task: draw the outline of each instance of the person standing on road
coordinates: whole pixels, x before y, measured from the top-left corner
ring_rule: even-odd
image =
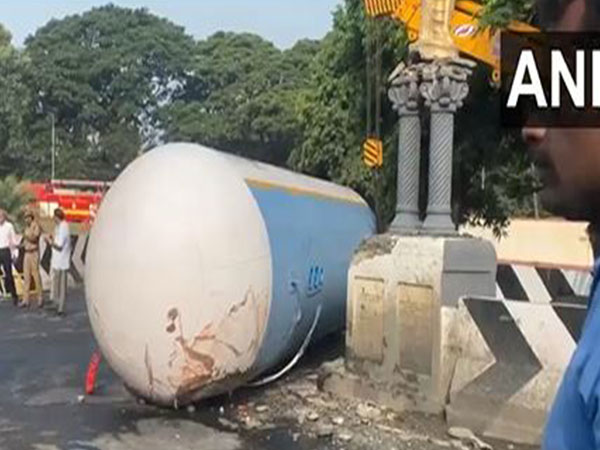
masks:
[[[54,212],[54,216],[55,228],[53,236],[46,236],[46,242],[52,247],[51,264],[51,276],[52,280],[51,287],[51,301],[55,303],[57,307],[57,314],[64,317],[65,311],[65,305],[67,290],[67,274],[70,267],[71,246],[71,242],[68,224],[65,219],[65,215],[63,209],[57,208]]]
[[[4,286],[6,294],[10,294],[12,298],[14,305],[18,305],[18,297],[16,291],[15,284],[12,272],[12,268],[13,254],[17,245],[16,235],[12,223],[7,220],[7,215],[4,210],[0,209],[0,265],[4,273]]]
[[[41,228],[34,216],[33,211],[27,210],[24,215],[26,226],[23,236],[23,249],[24,253],[23,264],[23,301],[19,306],[28,307],[30,303],[30,291],[31,283],[33,280],[35,287],[33,294],[33,300],[37,302],[38,309],[43,306],[42,297],[42,289],[40,272],[39,267],[39,242],[41,234]]]
[[[545,208],[551,212],[571,220],[584,220],[592,223],[591,230],[597,230],[600,225],[600,128],[523,128],[523,137],[528,145],[543,186],[540,192],[540,199]],[[587,316],[579,342],[565,373],[546,424],[542,446],[543,450],[588,450],[600,449],[600,258],[595,262],[594,277]],[[600,31],[600,0],[538,0],[538,12],[543,23],[552,31]]]

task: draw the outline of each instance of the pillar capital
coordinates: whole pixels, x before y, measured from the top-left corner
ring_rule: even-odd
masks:
[[[462,59],[454,59],[456,60],[438,61],[434,61],[424,65],[422,69],[422,80],[420,84],[420,92],[424,99],[426,106],[430,107],[433,112],[446,112],[453,113],[463,105],[463,101],[467,96],[469,92],[468,78],[472,73],[474,63],[468,60]]]
[[[388,91],[388,96],[393,105],[393,109],[396,110],[399,116],[414,115],[418,115],[421,96],[419,87],[421,80],[421,74],[422,64],[412,64],[407,66],[401,63],[394,72],[394,77],[391,83],[391,87]]]

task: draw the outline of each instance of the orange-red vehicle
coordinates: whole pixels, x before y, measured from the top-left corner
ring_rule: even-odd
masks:
[[[41,217],[51,217],[55,209],[59,207],[65,211],[67,221],[74,223],[90,223],[93,219],[103,196],[111,185],[109,182],[77,180],[55,180],[45,183],[30,183],[31,192],[32,191],[39,209]]]

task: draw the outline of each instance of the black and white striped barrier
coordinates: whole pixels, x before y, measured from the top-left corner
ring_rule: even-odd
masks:
[[[460,350],[451,383],[447,416],[449,424],[464,426],[484,435],[529,444],[539,444],[547,414],[551,406],[564,372],[575,348],[586,315],[586,307],[580,304],[555,302],[535,303],[531,301],[478,298],[465,298],[459,302],[459,308],[454,324],[455,342]]]
[[[499,262],[496,279],[497,289],[497,298],[524,301],[536,303],[562,303],[587,305],[587,300],[592,281],[591,271],[582,269],[572,269],[517,263],[505,263]]]

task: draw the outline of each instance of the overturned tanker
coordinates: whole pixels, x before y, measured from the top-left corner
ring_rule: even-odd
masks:
[[[229,391],[287,364],[307,342],[341,328],[345,321],[345,304],[348,267],[355,247],[374,232],[374,218],[367,204],[353,191],[327,182],[191,144],[171,144],[153,150],[136,160],[121,174],[105,198],[92,231],[86,254],[86,299],[93,331],[105,358],[131,391],[160,405],[184,404]]]

